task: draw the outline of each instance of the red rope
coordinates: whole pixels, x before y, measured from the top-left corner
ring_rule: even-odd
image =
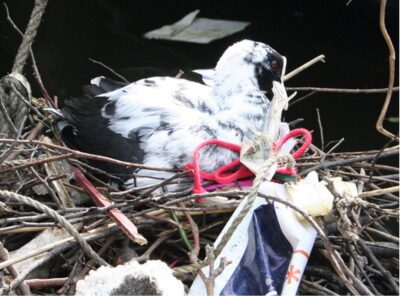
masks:
[[[185,170],[193,170],[194,183],[193,192],[198,194],[207,192],[201,185],[201,179],[211,180],[220,183],[229,183],[252,176],[253,174],[248,168],[242,165],[239,158],[226,165],[220,167],[213,173],[209,173],[199,170],[199,156],[201,149],[209,145],[216,145],[239,153],[242,146],[216,139],[209,139],[197,146],[193,154],[193,163],[185,165]],[[291,138],[301,135],[304,135],[304,143],[297,151],[292,154],[293,158],[297,158],[304,154],[311,142],[312,138],[311,134],[308,130],[301,128],[291,131],[275,143],[273,147],[274,151],[279,151],[284,144]],[[296,171],[293,169],[283,168],[279,168],[276,173],[295,175]],[[202,200],[197,198],[196,202],[198,203]],[[236,171],[232,172],[234,168],[239,167]]]

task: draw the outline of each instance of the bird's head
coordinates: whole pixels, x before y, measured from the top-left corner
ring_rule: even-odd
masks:
[[[272,99],[273,95],[272,90],[275,85],[283,85],[282,80],[286,65],[286,59],[271,47],[263,43],[249,40],[242,40],[229,47],[223,54],[217,64],[216,69],[216,78],[222,81],[225,80],[226,82],[233,77],[235,77],[237,81],[248,79],[252,84],[257,86],[260,90],[265,92],[268,98]]]

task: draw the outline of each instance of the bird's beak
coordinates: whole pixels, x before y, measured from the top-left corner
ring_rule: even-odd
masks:
[[[283,79],[286,73],[286,69],[287,61],[286,57],[283,56],[282,59],[283,57],[283,64],[281,77],[283,82]]]
[[[283,104],[283,109],[286,110],[288,109],[288,105],[289,99],[284,85],[283,78],[285,74],[286,70],[286,65],[287,61],[285,57],[283,57],[283,64],[281,78],[281,82],[275,81],[273,81],[273,86],[272,90],[274,95],[274,100],[280,104]]]

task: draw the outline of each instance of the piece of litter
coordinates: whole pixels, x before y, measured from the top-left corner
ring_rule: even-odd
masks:
[[[247,22],[202,18],[198,18],[196,17],[201,10],[195,10],[187,15],[177,22],[148,32],[144,34],[144,37],[148,39],[161,39],[165,40],[189,42],[194,43],[207,44],[213,41],[244,30],[251,23]]]
[[[108,267],[104,266],[92,271],[82,280],[78,281],[77,286],[76,295],[91,295],[95,296],[118,295],[184,295],[184,285],[172,275],[172,271],[164,262],[157,260],[150,260],[143,264],[140,264],[134,260],[125,264],[114,267]]]
[[[293,204],[307,213],[312,217],[323,216],[329,213],[333,205],[333,201],[334,197],[326,187],[325,182],[319,182],[317,172],[313,171],[308,174],[306,178],[295,184],[286,184],[286,189],[289,199]],[[296,213],[297,217],[301,220],[305,218],[297,212]]]
[[[345,181],[343,181],[341,177],[337,177],[331,179],[333,187],[336,193],[340,196],[344,198],[350,198],[350,199],[354,198],[358,196],[358,193],[356,184],[351,182]]]

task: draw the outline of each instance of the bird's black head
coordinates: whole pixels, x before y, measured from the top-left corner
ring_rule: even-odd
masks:
[[[243,40],[236,43],[227,49],[219,61],[216,68],[217,77],[222,81],[232,81],[233,84],[238,83],[240,79],[250,79],[253,83],[257,85],[260,90],[266,93],[268,98],[272,100],[273,92],[272,94],[273,82],[275,81],[282,84],[282,76],[285,70],[285,58],[272,48],[264,43],[248,40]],[[234,86],[228,85],[228,88]]]
[[[254,66],[254,72],[259,88],[267,94],[267,97],[271,99],[273,96],[272,90],[273,86],[273,80],[281,84],[283,79],[282,75],[284,71],[285,65],[285,59],[279,53],[269,46],[265,44],[258,42],[253,42],[253,48],[252,52],[245,57],[244,61]]]

